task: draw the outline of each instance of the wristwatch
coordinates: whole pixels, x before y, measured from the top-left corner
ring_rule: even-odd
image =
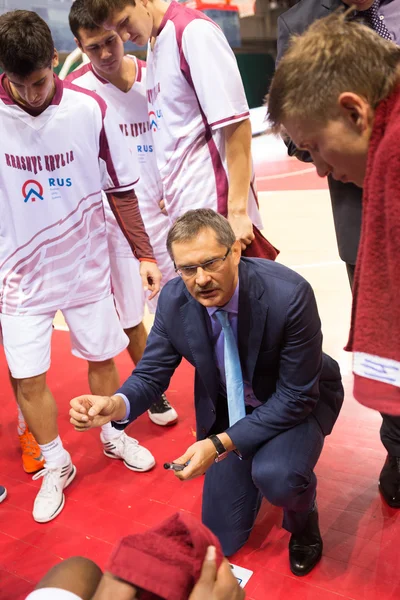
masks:
[[[215,447],[216,453],[215,462],[217,463],[221,461],[227,457],[228,453],[228,452],[223,444],[220,440],[216,435],[212,435],[207,438],[211,440]]]

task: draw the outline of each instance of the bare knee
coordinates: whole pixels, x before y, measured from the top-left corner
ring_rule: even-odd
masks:
[[[128,336],[131,340],[131,336],[138,336],[147,335],[146,329],[142,320],[141,322],[134,326],[133,327],[125,328],[124,331]]]
[[[42,374],[34,377],[14,380],[15,381],[18,399],[19,400],[21,399],[28,402],[33,401],[38,397],[42,397],[46,390],[46,373]]]
[[[37,585],[35,589],[50,588],[62,589],[73,593],[84,600],[90,600],[94,594],[98,586],[102,576],[102,570],[92,561],[83,557],[73,557],[65,560],[51,569]]]
[[[114,359],[112,358],[102,361],[88,361],[88,367],[89,373],[104,372],[113,372],[116,368]]]

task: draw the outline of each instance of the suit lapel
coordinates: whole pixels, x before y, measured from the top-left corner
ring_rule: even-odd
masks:
[[[254,371],[263,337],[268,310],[268,306],[265,296],[265,290],[251,264],[242,260],[239,269],[239,298],[238,321],[238,332],[239,352],[242,366],[245,366],[245,373],[251,385]]]
[[[209,334],[209,329],[207,323],[208,316],[205,308],[191,297],[189,293],[185,290],[187,298],[187,302],[181,306],[180,310],[183,322],[184,329],[188,344],[193,355],[195,367],[198,373],[205,385],[210,396],[215,404],[218,395],[219,381],[219,376],[214,356],[214,352]]]

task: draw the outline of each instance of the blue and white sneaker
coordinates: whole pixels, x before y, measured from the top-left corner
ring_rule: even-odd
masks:
[[[40,523],[45,523],[50,521],[56,517],[63,509],[65,502],[65,497],[63,491],[73,480],[76,475],[76,468],[71,461],[71,456],[69,461],[65,466],[61,467],[49,468],[46,463],[44,468],[33,476],[33,480],[43,478],[41,488],[34,501],[33,514],[34,520]]]
[[[122,460],[128,469],[139,472],[146,472],[153,468],[155,464],[155,460],[151,452],[139,444],[137,440],[129,436],[124,431],[118,438],[107,441],[101,431],[100,437],[103,444],[103,450],[105,455],[110,458]]]
[[[7,490],[4,486],[0,486],[0,503],[4,501],[6,499],[7,495]]]

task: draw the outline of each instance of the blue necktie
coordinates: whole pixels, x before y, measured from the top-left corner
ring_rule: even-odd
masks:
[[[224,337],[224,358],[227,396],[228,403],[229,423],[231,426],[246,415],[244,397],[244,386],[239,354],[233,331],[229,322],[228,313],[222,310],[218,310],[215,314],[221,324]]]

